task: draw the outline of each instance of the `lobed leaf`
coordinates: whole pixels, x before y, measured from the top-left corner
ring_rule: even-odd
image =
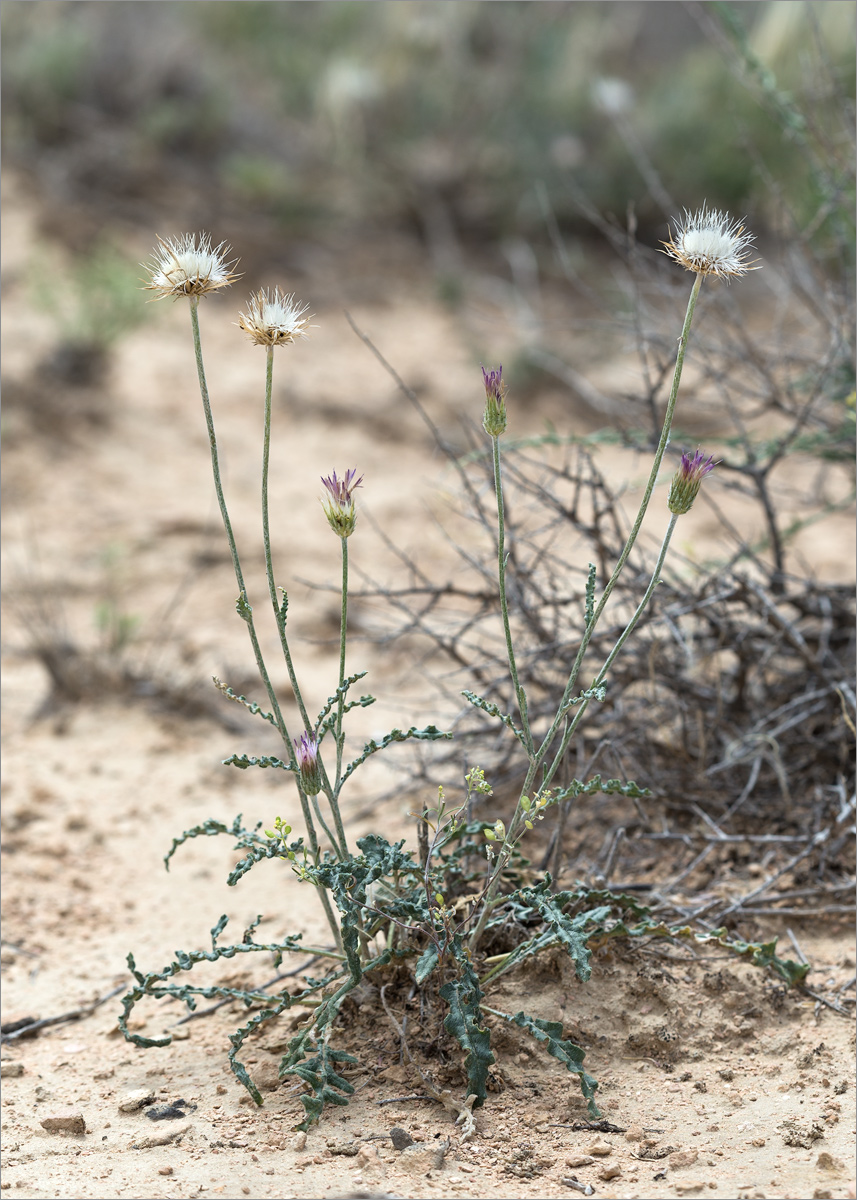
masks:
[[[515,726],[513,719],[510,715],[502,712],[497,705],[468,690],[463,690],[461,694],[472,705],[489,715],[497,718],[510,730],[527,750],[528,745],[523,731]]]
[[[277,723],[276,719],[272,713],[263,711],[257,703],[248,700],[242,695],[237,694],[214,675],[213,680],[215,685],[222,693],[226,697],[242,705],[250,712],[254,715],[260,715],[263,719],[276,727]]]
[[[487,1081],[489,1068],[497,1060],[490,1048],[490,1032],[484,1025],[480,1006],[482,998],[478,977],[458,938],[453,942],[453,953],[459,968],[459,978],[448,982],[439,989],[439,994],[449,1005],[449,1012],[444,1021],[444,1026],[458,1041],[465,1053],[465,1067],[468,1079],[467,1095],[476,1095],[475,1107],[480,1107],[487,1098]]]
[[[505,1020],[518,1026],[544,1045],[550,1055],[566,1066],[568,1070],[578,1076],[582,1093],[587,1102],[589,1116],[593,1119],[599,1119],[601,1115],[594,1098],[599,1083],[583,1069],[585,1052],[573,1042],[562,1037],[563,1031],[562,1023],[531,1017],[521,1011],[514,1015],[499,1013]]]
[[[453,733],[438,730],[433,724],[421,729],[412,727],[406,731],[394,729],[379,741],[373,740],[367,742],[361,755],[350,763],[345,770],[342,777],[343,781],[351,775],[353,771],[369,757],[395,743],[410,740],[423,740],[432,741],[453,738]]]
[[[275,757],[265,756],[258,758],[246,755],[233,754],[229,758],[222,760],[223,765],[232,765],[244,770],[251,766],[256,766],[264,769],[271,767],[283,769],[287,771],[294,771],[294,767]]]

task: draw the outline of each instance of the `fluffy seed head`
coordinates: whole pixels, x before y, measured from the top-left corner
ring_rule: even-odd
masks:
[[[666,253],[687,270],[704,275],[713,275],[727,280],[744,275],[750,270],[758,269],[761,265],[748,257],[751,252],[754,236],[746,232],[742,223],[729,219],[728,214],[704,206],[693,214],[686,210],[683,221],[676,221],[670,240],[663,243]]]
[[[322,477],[322,482],[328,493],[321,501],[325,514],[332,529],[340,538],[347,538],[353,533],[356,521],[356,508],[353,496],[354,490],[362,484],[363,475],[356,479],[356,469],[347,469],[343,479],[339,479],[334,471],[330,477]]]
[[[159,293],[155,298],[202,296],[230,285],[238,276],[232,270],[238,260],[225,261],[232,249],[224,242],[214,249],[208,234],[185,234],[173,239],[158,239],[159,245],[150,264],[144,265],[151,277],[145,288]]]
[[[301,784],[304,792],[309,796],[317,795],[321,788],[321,781],[318,763],[318,744],[316,738],[311,734],[304,732],[299,739],[294,739],[295,754],[300,774]]]
[[[278,346],[291,344],[300,338],[306,338],[309,318],[307,311],[308,306],[299,304],[293,294],[284,295],[277,286],[272,292],[261,290],[250,298],[247,312],[239,314],[238,326],[250,336],[255,345]]]
[[[486,397],[486,402],[483,418],[483,427],[490,437],[498,437],[505,431],[507,422],[505,399],[507,387],[502,378],[502,364],[495,370],[487,371],[482,366],[482,371]]]
[[[706,458],[698,448],[692,456],[686,453],[682,454],[680,465],[673,478],[668,499],[668,508],[674,515],[683,515],[689,511],[700,489],[702,480],[715,467],[715,460],[710,456]]]

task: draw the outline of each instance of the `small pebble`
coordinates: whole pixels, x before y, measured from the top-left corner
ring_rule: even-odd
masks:
[[[17,1061],[4,1060],[0,1065],[0,1078],[18,1077],[24,1074],[24,1063]]]
[[[613,1146],[605,1141],[597,1140],[585,1146],[585,1154],[603,1157],[612,1154]]]
[[[629,1142],[639,1142],[643,1140],[644,1132],[642,1126],[635,1123],[628,1127],[625,1133],[625,1140]]]
[[[118,1111],[125,1113],[135,1112],[154,1102],[155,1096],[153,1092],[146,1088],[138,1088],[125,1093],[119,1100],[118,1105]]]
[[[669,1155],[668,1161],[671,1169],[678,1169],[691,1166],[698,1160],[698,1151],[694,1149],[676,1151]]]
[[[158,1169],[158,1173],[163,1176],[171,1176],[173,1173],[173,1166],[163,1166]]]
[[[621,1174],[621,1169],[618,1165],[612,1164],[603,1164],[597,1171],[598,1178],[605,1181],[615,1178]]]
[[[49,1133],[58,1133],[78,1135],[86,1134],[86,1126],[84,1117],[79,1111],[65,1110],[47,1116],[40,1121],[41,1126]]]
[[[404,1150],[408,1146],[414,1144],[414,1140],[406,1130],[400,1127],[395,1127],[390,1130],[390,1139],[395,1150],[400,1151]]]
[[[594,1158],[588,1155],[576,1154],[565,1159],[566,1164],[572,1168],[582,1167],[591,1165],[595,1160]]]

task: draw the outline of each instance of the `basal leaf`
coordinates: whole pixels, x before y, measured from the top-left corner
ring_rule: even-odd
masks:
[[[475,1107],[481,1106],[487,1098],[487,1081],[489,1068],[496,1060],[490,1048],[490,1034],[483,1021],[480,1004],[482,998],[478,977],[460,944],[457,940],[453,947],[454,956],[459,968],[459,978],[451,981],[440,988],[440,995],[449,1005],[449,1012],[444,1021],[444,1026],[458,1041],[465,1053],[465,1068],[468,1079],[468,1095],[476,1095]]]
[[[497,1013],[527,1032],[538,1041],[545,1045],[549,1054],[567,1067],[568,1070],[578,1076],[582,1093],[587,1102],[588,1114],[595,1120],[601,1116],[594,1099],[599,1083],[583,1069],[585,1052],[573,1042],[563,1038],[563,1027],[561,1022],[554,1022],[532,1017],[521,1011],[513,1016]]]

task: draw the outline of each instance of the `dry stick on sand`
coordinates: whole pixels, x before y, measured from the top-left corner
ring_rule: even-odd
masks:
[[[127,982],[123,982],[105,995],[90,1004],[53,1017],[38,1019],[32,1019],[18,1028],[7,1029],[5,1026],[0,1034],[0,1039],[4,1044],[22,1038],[34,1036],[41,1029],[58,1024],[72,1022],[89,1016],[101,1005],[127,988]]]

